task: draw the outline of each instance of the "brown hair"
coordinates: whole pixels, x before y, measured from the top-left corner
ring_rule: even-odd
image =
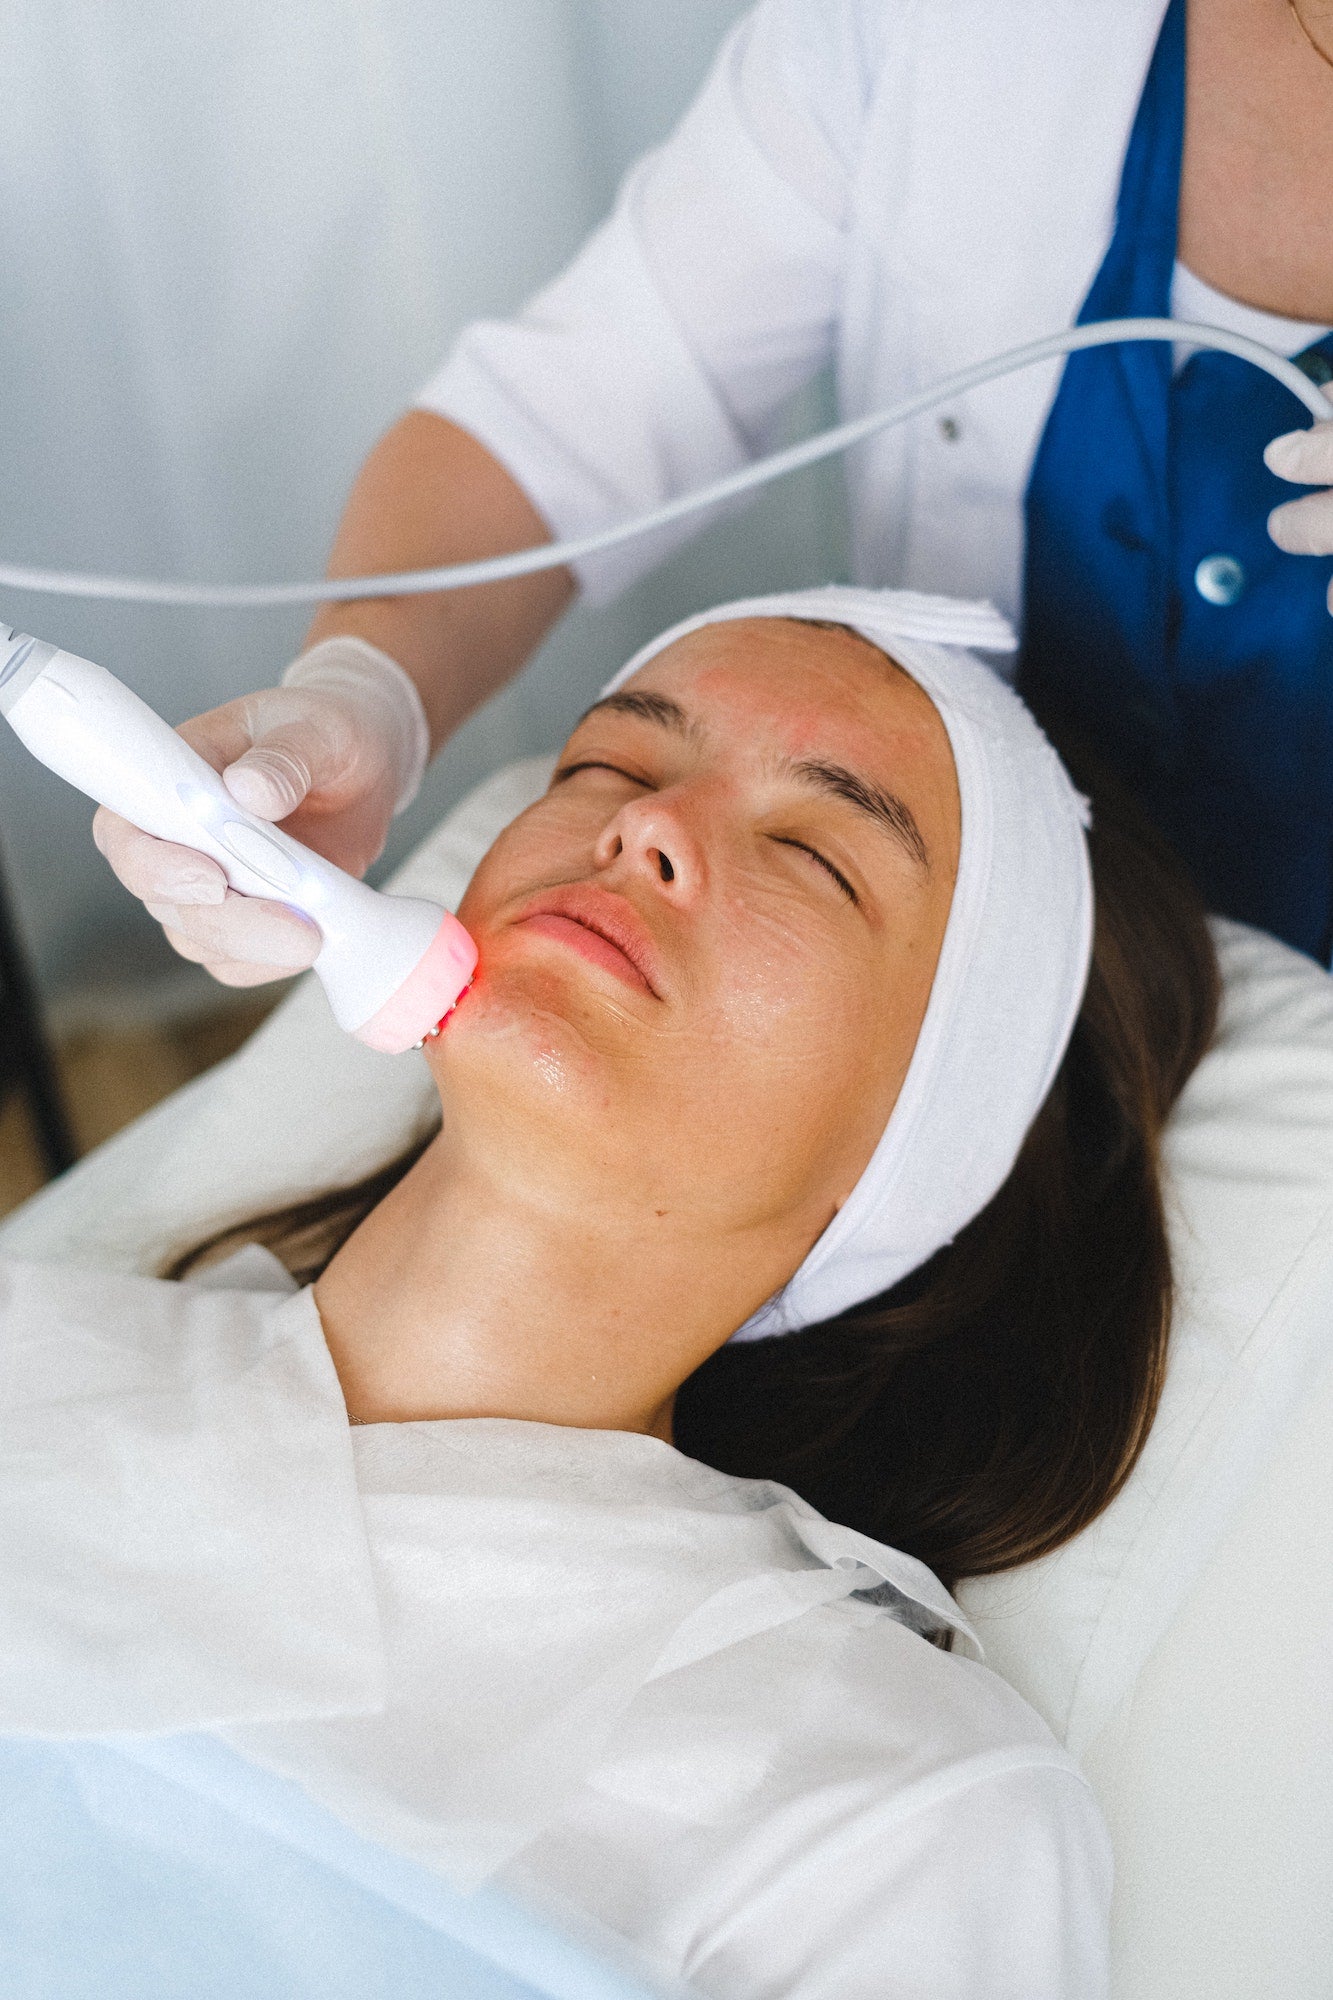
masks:
[[[681,1386],[675,1406],[675,1441],[684,1452],[730,1474],[779,1480],[823,1513],[924,1560],[948,1584],[1046,1554],[1087,1524],[1122,1487],[1147,1437],[1160,1397],[1172,1303],[1172,1279],[1160,1173],[1160,1137],[1169,1110],[1212,1037],[1219,985],[1202,907],[1182,868],[1116,787],[1067,755],[1076,779],[1097,801],[1090,843],[1097,907],[1090,980],[1066,1056],[1007,1181],[981,1214],[910,1279],[832,1320],[779,1339],[723,1347]],[[300,1281],[308,1283],[424,1149],[429,1137],[367,1179],[228,1230],[177,1260],[166,1275],[181,1276],[203,1256],[242,1241],[261,1241],[279,1252]]]

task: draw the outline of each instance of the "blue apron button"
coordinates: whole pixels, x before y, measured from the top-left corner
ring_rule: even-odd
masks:
[[[1240,597],[1245,587],[1246,578],[1244,568],[1235,557],[1221,552],[1204,557],[1198,564],[1194,573],[1194,583],[1199,595],[1211,604],[1224,607],[1234,604]]]

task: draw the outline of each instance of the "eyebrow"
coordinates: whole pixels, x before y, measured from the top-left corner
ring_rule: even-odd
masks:
[[[779,768],[784,774],[853,806],[890,834],[917,865],[929,873],[930,859],[926,843],[910,807],[896,794],[861,777],[844,766],[818,759],[785,760]],[[622,691],[605,696],[591,706],[581,720],[603,711],[626,713],[662,726],[678,736],[689,738],[697,734],[697,727],[680,704],[664,696],[644,691]]]
[[[696,726],[680,704],[664,696],[648,692],[624,691],[605,695],[589,707],[580,718],[580,723],[599,713],[608,712],[627,713],[658,724],[683,737],[691,737],[696,734]]]

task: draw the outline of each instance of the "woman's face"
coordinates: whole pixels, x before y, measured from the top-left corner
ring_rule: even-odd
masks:
[[[548,792],[501,835],[478,868],[459,913],[481,949],[477,980],[431,1052],[447,1123],[484,1149],[497,1137],[517,1181],[623,1209],[646,1226],[669,1215],[709,1237],[762,1238],[776,1261],[754,1303],[791,1273],[858,1180],[886,1124],[912,1056],[943,938],[959,856],[959,801],[948,735],[928,696],[875,648],[850,633],[772,618],[716,624],[677,642],[583,719],[567,743]]]

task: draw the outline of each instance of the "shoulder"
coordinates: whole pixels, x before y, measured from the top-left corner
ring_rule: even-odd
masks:
[[[986,1811],[1031,1826],[1044,1815],[1094,1829],[1094,1845],[1101,1841],[1099,1812],[1084,1776],[1041,1718],[1013,1688],[979,1661],[943,1650],[890,1614],[854,1597],[823,1605],[726,1645],[643,1688],[595,1784],[680,1817],[752,1828],[772,1863],[774,1827],[790,1825],[797,1865],[819,1826],[894,1829],[909,1848],[913,1819],[934,1824],[982,1791],[994,1802]]]
[[[1049,1772],[1054,1793],[1088,1790],[1078,1767],[1033,1708],[1009,1684],[979,1660],[935,1645],[904,1623],[854,1598],[825,1607],[812,1618],[805,1643],[817,1643],[823,1660],[808,1700],[809,1749],[827,1766],[835,1760],[864,1774],[865,1799],[892,1797],[898,1817],[910,1811],[918,1794],[923,1802],[1012,1771]],[[794,1628],[787,1637],[791,1668],[797,1671],[800,1634]],[[785,1634],[772,1634],[776,1654]]]
[[[639,1704],[592,1784],[603,1815],[582,1830],[614,1828],[619,1865],[633,1877],[635,1908],[652,1911],[659,1934],[689,1938],[684,1970],[703,1992],[880,2000],[894,1966],[895,1990],[929,1992],[935,2000],[972,2000],[982,1992],[1022,1992],[1027,2000],[1094,2000],[1105,1990],[1110,1878],[1109,1846],[1095,1801],[1076,1767],[1029,1706],[988,1668],[940,1650],[889,1616],[854,1602],[826,1606],[657,1683]],[[656,1856],[636,1869],[629,1853]]]
[[[866,119],[889,44],[888,19],[894,0],[763,0],[737,31],[729,59],[722,57],[736,114],[757,146],[783,175],[799,180],[805,197],[832,221],[841,221],[846,207],[845,185],[859,158]]]
[[[742,1846],[748,1887],[715,1931],[720,1990],[732,1991],[733,1953],[750,1966],[771,1954],[784,1991],[837,1994],[842,2000],[882,1993],[886,1966],[893,1965],[905,1991],[928,1991],[938,2000],[963,2000],[984,1992],[1022,1992],[1028,2000],[1093,2000],[1106,1989],[1112,1867],[1109,1840],[1092,1789],[1041,1719],[1000,1677],[975,1660],[944,1652],[889,1617],[862,1619],[852,1605],[828,1607],[826,1668],[808,1705],[792,1702],[800,1727],[780,1788]]]
[[[850,102],[866,100],[889,47],[895,18],[903,13],[903,0],[762,0],[744,22],[744,43],[757,59],[771,61],[793,87],[841,87]]]

